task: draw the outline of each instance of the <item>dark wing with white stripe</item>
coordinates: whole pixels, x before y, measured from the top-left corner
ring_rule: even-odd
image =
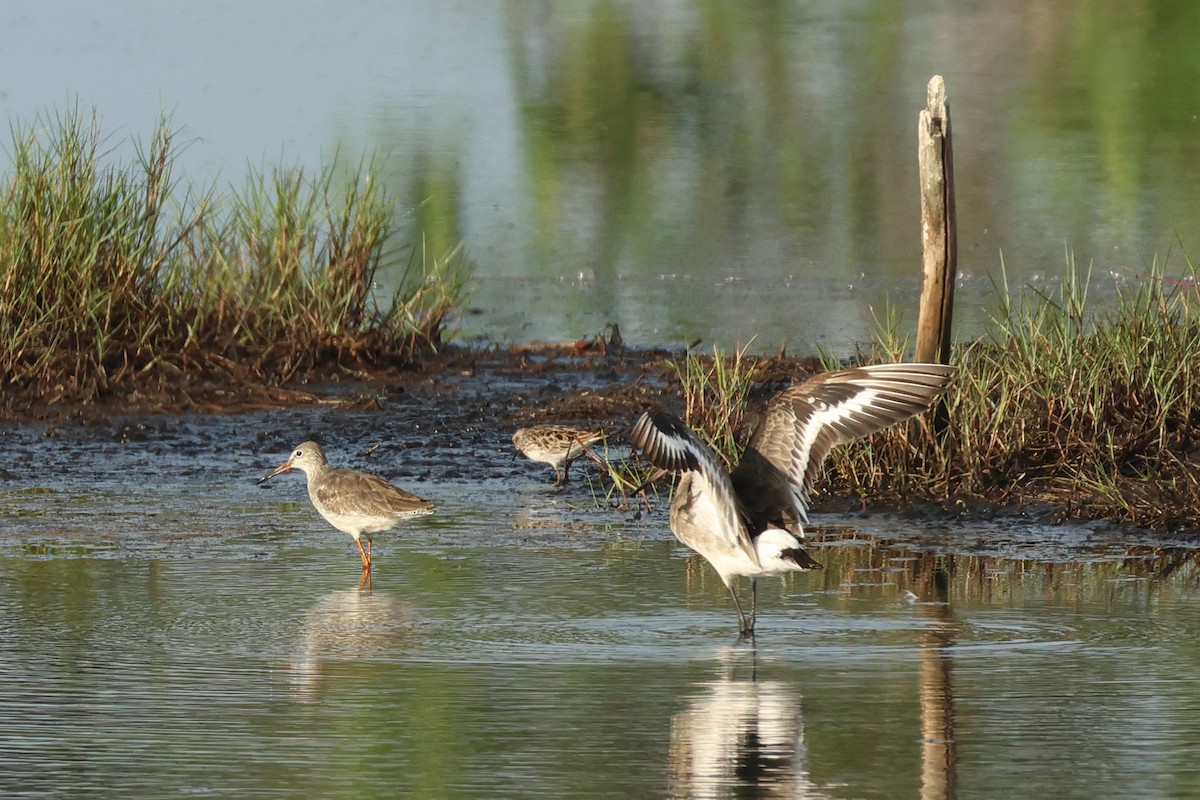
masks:
[[[941,364],[900,363],[866,366],[822,374],[778,393],[771,399],[743,457],[731,477],[736,490],[745,503],[755,532],[768,522],[782,525],[799,534],[799,522],[806,522],[810,492],[832,447],[862,437],[929,410],[938,396],[944,392],[955,374],[955,368]]]
[[[639,418],[630,435],[629,442],[651,465],[670,471],[691,474],[686,493],[678,490],[672,505],[672,521],[686,519],[688,527],[703,527],[706,533],[716,536],[734,547],[742,548],[756,564],[757,558],[747,529],[741,503],[723,463],[711,448],[704,442],[680,419],[664,412],[653,410],[646,412]],[[688,534],[677,530],[676,534],[684,538]]]

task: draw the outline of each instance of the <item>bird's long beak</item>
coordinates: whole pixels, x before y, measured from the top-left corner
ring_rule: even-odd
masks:
[[[260,484],[279,474],[287,471],[293,468],[293,462],[290,457],[285,463],[281,465],[272,472],[257,481],[256,483]]]

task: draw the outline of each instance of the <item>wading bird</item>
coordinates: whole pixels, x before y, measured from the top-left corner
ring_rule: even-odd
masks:
[[[361,557],[364,577],[371,573],[371,535],[390,530],[407,518],[431,513],[436,509],[433,503],[398,488],[379,476],[359,471],[331,468],[319,444],[309,441],[297,446],[286,462],[257,482],[261,483],[290,469],[299,469],[306,475],[308,492],[311,502],[320,515],[335,528],[348,534],[354,539]],[[368,544],[365,549],[360,540],[365,534]]]
[[[863,437],[930,409],[954,376],[954,368],[940,364],[902,363],[859,367],[822,374],[775,394],[768,402],[738,466],[730,474],[717,454],[678,418],[660,411],[648,411],[639,418],[630,437],[630,445],[658,470],[652,481],[669,472],[681,473],[669,511],[670,527],[679,541],[704,557],[715,569],[730,592],[742,634],[753,634],[756,618],[756,581],[760,577],[821,568],[800,545],[812,488],[825,458],[833,446]],[[743,613],[735,588],[735,579],[741,575],[751,579],[752,607],[748,619]]]
[[[562,486],[568,482],[568,472],[571,461],[585,454],[587,445],[602,439],[604,435],[601,431],[584,430],[562,425],[542,424],[516,430],[512,438],[513,444],[519,452],[532,460],[549,464],[555,469],[555,486]]]

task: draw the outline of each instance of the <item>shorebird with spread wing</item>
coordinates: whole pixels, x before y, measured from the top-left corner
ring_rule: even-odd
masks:
[[[818,375],[771,397],[739,463],[730,473],[716,453],[679,419],[662,411],[648,411],[639,418],[630,436],[630,445],[659,470],[654,480],[668,472],[681,473],[669,511],[670,527],[679,541],[706,558],[730,591],[742,634],[753,634],[756,618],[756,580],[762,577],[821,567],[800,545],[812,488],[832,447],[860,438],[929,410],[953,379],[955,368],[940,364],[900,363],[857,367]],[[735,588],[735,579],[741,576],[751,578],[752,605],[749,617],[744,616]]]

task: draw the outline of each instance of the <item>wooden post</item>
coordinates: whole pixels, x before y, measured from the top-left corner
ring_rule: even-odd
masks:
[[[923,273],[915,356],[915,361],[948,363],[950,354],[954,285],[957,272],[956,222],[950,116],[943,77],[935,75],[929,83],[927,91],[927,107],[919,115],[919,162],[921,197],[923,260]]]

